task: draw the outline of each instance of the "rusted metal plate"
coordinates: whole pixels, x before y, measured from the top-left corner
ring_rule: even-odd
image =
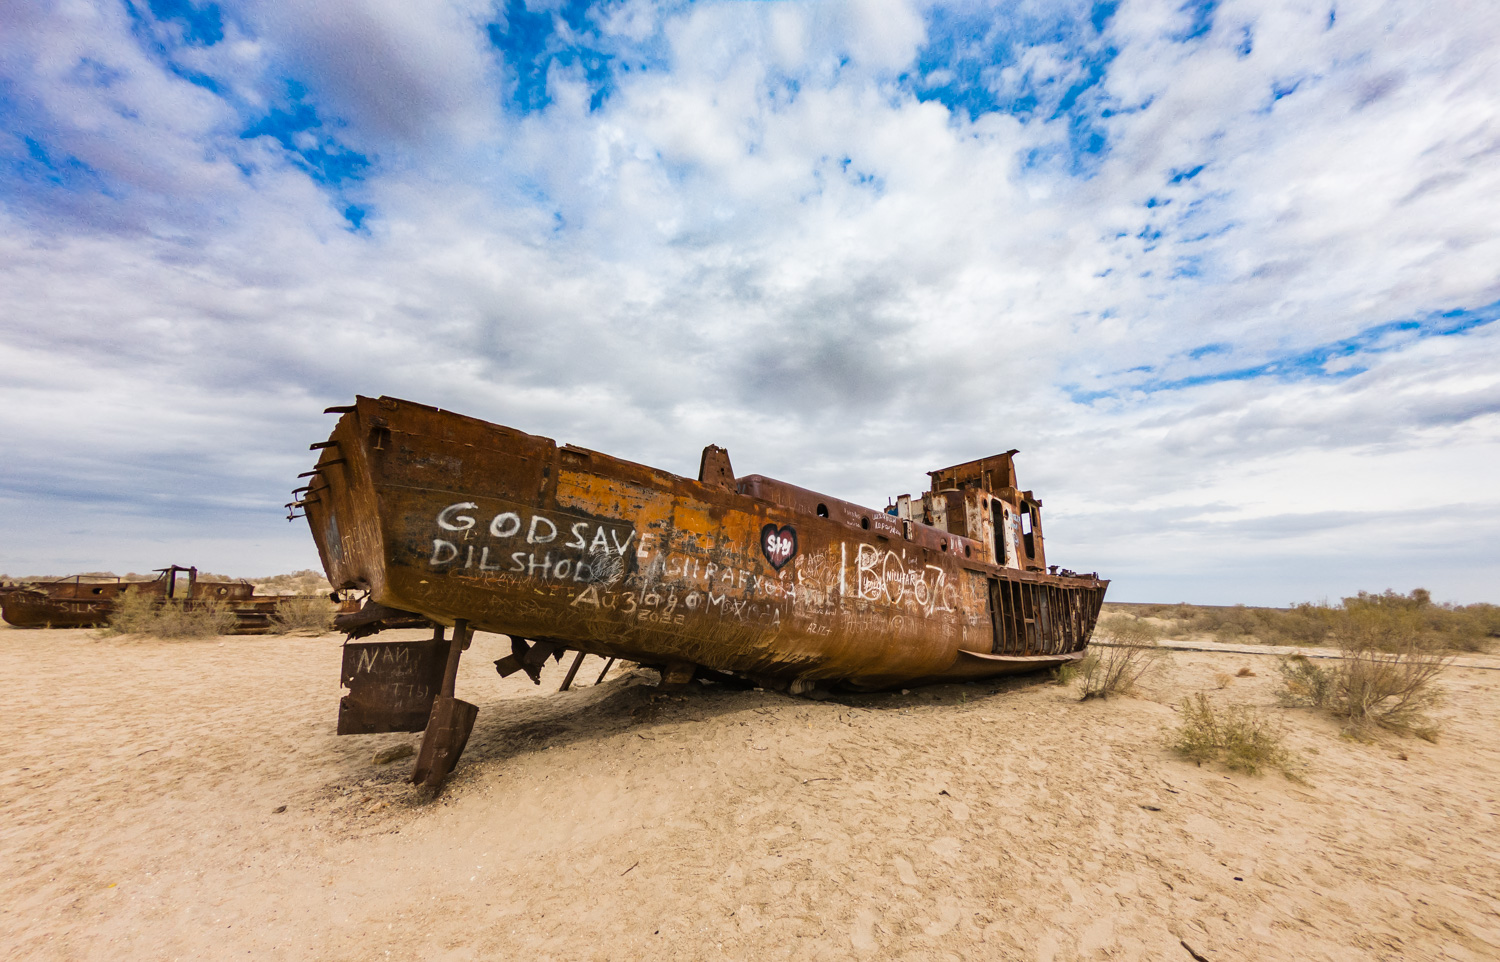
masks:
[[[441,688],[449,644],[443,640],[392,642],[350,642],[344,646],[341,682],[350,692],[341,699],[337,731],[338,735],[389,732],[416,732],[426,728],[434,700]]]
[[[0,598],[0,614],[8,624],[21,628],[57,628],[90,627],[108,622],[112,600],[78,600],[51,597],[42,590],[21,589],[7,592]]]
[[[438,787],[452,770],[463,751],[479,709],[474,705],[443,694],[435,699],[412,777],[414,783],[431,787]]]
[[[432,623],[421,615],[397,610],[366,600],[362,605],[352,610],[344,610],[334,617],[335,628],[344,632],[353,640],[389,629],[431,627]]]

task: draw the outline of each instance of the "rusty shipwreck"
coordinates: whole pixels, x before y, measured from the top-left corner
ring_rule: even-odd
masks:
[[[147,581],[79,575],[61,579],[24,583],[0,589],[0,617],[13,626],[23,628],[71,628],[100,626],[108,622],[115,605],[128,589],[149,596],[160,603],[175,602],[189,609],[210,602],[222,605],[235,616],[234,634],[256,634],[270,631],[278,598],[255,595],[255,586],[247,580],[202,580],[196,567],[173,565],[156,570],[157,578]]]
[[[342,416],[288,508],[303,511],[335,592],[365,599],[363,609],[340,622],[352,637],[345,647],[339,733],[426,730],[413,780],[439,784],[462,750],[478,709],[454,697],[457,665],[476,629],[510,636],[513,653],[496,663],[501,675],[537,669],[567,651],[628,660],[658,670],[668,687],[699,678],[745,682],[800,692],[827,685],[874,689],[927,682],[973,680],[1053,666],[1082,657],[1109,582],[1046,566],[1039,500],[1017,484],[1012,451],[932,472],[930,490],[877,511],[759,475],[734,476],[726,450],[706,447],[696,480],[405,400],[359,397],[354,405],[327,409]],[[386,627],[423,619],[437,626],[430,642],[354,641]]]

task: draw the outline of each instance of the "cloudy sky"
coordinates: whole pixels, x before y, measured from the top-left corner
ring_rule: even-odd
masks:
[[[764,473],[873,505],[924,486],[928,469],[1016,447],[1021,481],[1045,499],[1050,560],[1113,578],[1115,599],[1278,604],[1423,584],[1445,601],[1500,601],[1500,69],[1500,9],[1493,1],[1225,0],[936,4],[875,1],[674,3],[429,0],[6,0],[0,17],[0,572],[138,571],[174,562],[248,576],[317,565],[311,538],[279,508],[333,421],[320,410],[360,394],[408,397],[690,475],[706,443],[727,445],[738,474]]]

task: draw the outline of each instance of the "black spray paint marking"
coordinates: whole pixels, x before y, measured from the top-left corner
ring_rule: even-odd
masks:
[[[778,526],[773,523],[768,523],[761,530],[761,547],[767,559],[774,569],[779,570],[791,560],[797,549],[797,537],[795,529],[789,525]]]

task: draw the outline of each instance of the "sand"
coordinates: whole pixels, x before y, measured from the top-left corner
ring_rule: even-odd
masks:
[[[566,664],[550,665],[539,689],[520,675],[501,681],[489,663],[509,650],[502,637],[480,635],[463,663],[458,693],[482,709],[466,756],[437,797],[406,784],[412,759],[378,766],[373,755],[418,735],[335,736],[339,639],[240,637],[188,642],[94,638],[92,631],[0,631],[0,669],[10,686],[0,760],[0,936],[6,959],[1165,959],[1432,959],[1500,959],[1500,671],[1451,669],[1441,740],[1350,741],[1312,712],[1275,708],[1275,658],[1232,652],[1178,652],[1143,697],[1084,702],[1040,678],[814,702],[761,691],[654,695],[639,671],[590,687],[601,663],[588,659],[577,691],[555,692]],[[1228,773],[1175,759],[1163,744],[1178,699],[1194,691],[1267,707],[1308,762],[1306,781]],[[1219,690],[1213,676],[1246,665],[1258,673]]]

